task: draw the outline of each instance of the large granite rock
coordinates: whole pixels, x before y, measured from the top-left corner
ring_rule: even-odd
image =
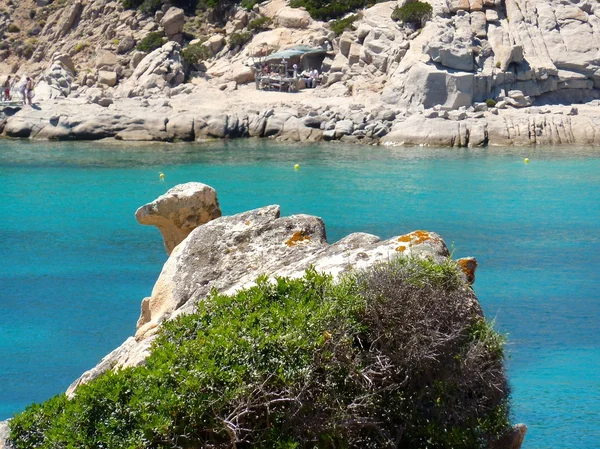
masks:
[[[211,187],[201,183],[192,182],[175,186],[154,201],[139,208],[136,212],[136,219],[140,224],[156,226],[162,234],[166,251],[170,255],[174,248],[180,243],[198,226],[221,216],[221,212],[215,190]]]
[[[174,40],[181,43],[181,36],[185,23],[185,19],[184,12],[181,8],[171,7],[167,11],[163,17],[160,22],[161,26],[164,28],[165,34],[170,40]]]
[[[38,82],[36,84],[34,89],[36,101],[40,101],[63,97],[67,97],[71,92],[71,86],[74,81],[75,73],[73,61],[68,55],[62,54],[56,54],[54,56]]]
[[[382,101],[408,108],[422,107],[429,108],[439,105],[449,109],[456,109],[462,106],[470,106],[473,102],[474,77],[472,73],[444,70],[421,62],[411,66],[405,74],[386,86],[382,93]]]
[[[301,9],[285,7],[278,11],[275,16],[274,19],[275,24],[281,27],[290,28],[298,28],[302,29],[306,28],[311,24],[312,20],[310,14],[306,11]]]
[[[417,231],[382,241],[378,236],[361,233],[352,234],[331,245],[327,243],[324,223],[320,218],[308,215],[280,216],[280,207],[273,205],[231,216],[216,218],[196,227],[179,245],[175,246],[163,268],[150,297],[143,300],[136,335],[103,359],[101,363],[73,383],[68,394],[73,394],[77,386],[114,367],[133,366],[142,363],[161,323],[184,313],[192,312],[197,304],[214,288],[226,293],[232,293],[242,288],[251,286],[259,275],[300,277],[310,266],[336,276],[354,269],[362,269],[395,257],[411,256],[442,261],[449,257],[449,251],[439,235],[424,231]],[[173,206],[182,201],[185,210],[194,209],[187,199],[175,198],[177,192],[193,191],[197,188],[183,185],[140,210],[160,208],[160,204],[171,205],[171,213],[160,213],[160,217],[178,215]],[[475,296],[471,295],[470,307],[478,314],[481,310]],[[164,224],[169,218],[159,218]],[[204,207],[199,204],[195,211]],[[186,212],[179,215],[185,219]],[[196,196],[201,202],[203,196]],[[199,223],[204,220],[191,220]]]
[[[167,87],[176,87],[184,81],[185,75],[179,50],[180,46],[175,42],[168,42],[160,48],[156,49],[139,62],[132,75],[123,83],[119,86],[118,93],[123,96],[129,97],[142,96],[148,91],[158,93],[162,91]]]

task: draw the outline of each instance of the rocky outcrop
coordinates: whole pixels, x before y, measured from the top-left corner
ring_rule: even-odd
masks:
[[[389,134],[381,139],[382,143],[390,145],[415,145],[469,147],[475,146],[544,145],[566,145],[571,144],[600,145],[600,121],[594,111],[596,107],[591,107],[585,115],[578,113],[572,115],[572,108],[530,108],[524,111],[492,110],[493,113],[461,112],[454,114],[441,110],[412,115],[404,121],[396,123]]]
[[[174,248],[180,243],[198,226],[221,216],[221,212],[215,190],[211,187],[201,183],[188,183],[173,187],[164,194],[152,202],[141,207],[136,212],[136,219],[140,224],[156,226],[161,232],[167,253],[170,255]]]
[[[425,231],[418,231],[384,240],[370,234],[354,233],[333,244],[327,244],[325,226],[320,218],[307,215],[280,217],[280,207],[273,205],[231,216],[220,217],[199,225],[179,245],[175,246],[163,268],[150,297],[143,300],[135,338],[130,338],[120,347],[104,358],[98,366],[86,373],[71,386],[68,393],[73,394],[77,386],[114,367],[131,366],[142,363],[161,323],[180,314],[193,311],[198,301],[202,301],[213,288],[226,293],[231,293],[253,284],[259,275],[300,277],[309,266],[336,276],[351,270],[362,269],[395,257],[411,256],[442,261],[449,257],[449,251],[439,235]],[[170,193],[150,204],[178,203],[174,193],[190,191],[190,186],[179,186]],[[473,294],[472,308],[477,313],[482,313]],[[185,211],[193,207],[187,201],[183,200]],[[196,211],[204,207],[199,203]]]
[[[175,41],[181,44],[183,38],[182,34],[185,22],[184,10],[174,7],[170,7],[164,15],[159,24],[163,27],[165,34],[169,40]]]
[[[184,81],[185,75],[179,51],[180,47],[176,42],[170,42],[155,50],[140,61],[129,79],[119,86],[116,94],[128,97],[133,97],[143,95],[147,93],[153,93],[164,92],[165,88],[172,88],[178,86]]]
[[[287,7],[284,7],[276,13],[274,17],[274,21],[278,26],[286,28],[298,28],[303,29],[308,27],[312,22],[312,20],[309,13],[304,10]]]
[[[72,60],[68,55],[62,54],[56,54],[53,58],[51,63],[35,86],[35,93],[36,101],[42,101],[62,97],[66,97],[71,93],[72,85],[74,81],[75,73],[74,65]]]
[[[549,0],[545,1],[519,0],[469,2],[432,0],[434,15],[421,32],[411,37],[410,49],[393,71],[388,73],[389,82],[383,92],[382,100],[407,108],[431,107],[438,104],[454,108],[489,99],[501,101],[510,96],[509,91],[519,91],[529,101],[507,102],[509,106],[524,107],[533,102],[540,104],[569,103],[593,100],[600,97],[598,72],[600,67],[597,55],[600,47],[599,18],[600,10],[596,4],[585,2]]]

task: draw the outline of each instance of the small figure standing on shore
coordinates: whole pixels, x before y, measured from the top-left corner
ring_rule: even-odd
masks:
[[[32,105],[32,99],[34,94],[33,91],[33,81],[30,77],[26,77],[26,81],[21,87],[21,92],[23,99],[23,105]]]
[[[2,87],[4,101],[10,101],[11,99],[10,91],[11,89],[11,76],[9,75],[6,80]]]
[[[319,78],[319,73],[317,69],[315,68],[310,71],[311,85],[312,88],[315,88],[318,82]]]

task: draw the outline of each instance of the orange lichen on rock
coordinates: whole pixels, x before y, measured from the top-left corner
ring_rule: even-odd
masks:
[[[457,263],[462,270],[465,274],[469,284],[473,284],[475,280],[475,272],[477,267],[477,263],[476,259],[472,257],[462,258],[457,260]]]
[[[248,220],[243,223],[247,226],[251,225],[250,224],[250,221]]]
[[[401,252],[402,252],[406,251],[407,247],[402,245],[401,245],[396,248],[396,251]]]
[[[414,239],[413,244],[419,244],[424,242],[428,240],[432,240],[432,239],[431,235],[426,231],[419,230],[415,231],[408,235],[412,235]]]
[[[432,240],[437,241],[438,239],[431,236],[429,232],[421,230],[418,230],[402,236],[398,238],[398,242],[409,243],[410,245],[414,245],[424,243],[425,241]]]
[[[299,243],[308,242],[310,241],[310,236],[303,231],[297,231],[284,243],[290,247],[294,246]]]

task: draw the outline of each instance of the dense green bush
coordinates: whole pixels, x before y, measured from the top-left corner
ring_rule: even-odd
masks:
[[[243,32],[239,33],[234,33],[230,35],[228,39],[228,43],[231,49],[241,46],[242,46],[251,40],[252,36],[253,35],[249,32]]]
[[[268,17],[260,17],[249,22],[247,27],[249,31],[263,31],[267,29],[268,29],[272,22],[270,18]]]
[[[262,2],[259,0],[243,0],[240,2],[240,6],[248,10],[252,10],[254,6],[255,5]]]
[[[163,45],[163,35],[158,32],[151,32],[139,42],[136,48],[140,51],[147,52],[151,52],[159,48]]]
[[[378,1],[360,0],[290,0],[290,6],[295,7],[304,7],[310,14],[313,19],[322,20],[327,20],[336,19],[344,16],[349,13],[363,8],[369,4],[376,3]]]
[[[495,100],[490,98],[491,99],[487,99],[485,102],[488,107],[491,108],[495,107],[497,103]]]
[[[508,391],[503,369],[503,340],[470,305],[474,294],[462,280],[454,262],[439,265],[429,261],[404,258],[346,278],[337,284],[328,276],[309,270],[301,280],[259,278],[256,286],[228,297],[213,291],[194,313],[164,324],[145,366],[107,373],[79,389],[71,401],[60,395],[41,405],[33,405],[10,421],[11,437],[17,449],[84,448],[261,448],[265,449],[336,448],[487,448],[487,443],[507,429]]]
[[[392,14],[392,19],[421,26],[431,18],[433,11],[433,7],[428,3],[417,1],[406,3],[404,6],[395,8]]]
[[[355,28],[353,24],[358,18],[358,15],[353,15],[340,19],[339,19],[331,23],[330,26],[331,29],[335,34],[337,36],[341,35],[345,30],[354,30]]]
[[[212,56],[210,50],[201,42],[192,44],[183,49],[181,53],[182,59],[189,64],[193,65],[205,60]]]
[[[7,30],[7,32],[12,33],[16,33],[20,32],[20,28],[16,25],[11,23],[8,27]]]
[[[162,5],[162,0],[145,0],[138,6],[139,10],[145,13],[152,14],[161,9]]]

